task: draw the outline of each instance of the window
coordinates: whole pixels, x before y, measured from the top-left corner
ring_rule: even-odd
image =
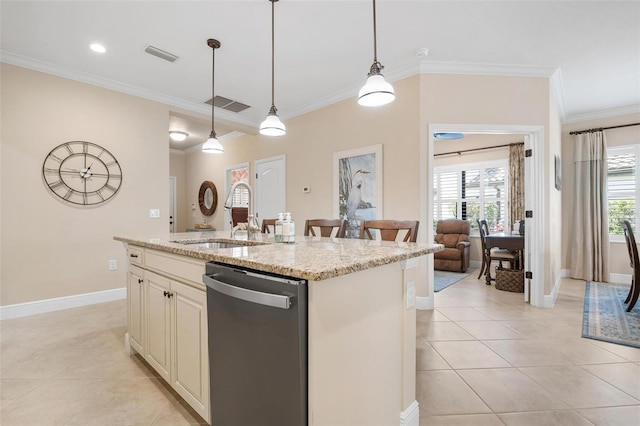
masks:
[[[638,158],[640,158],[640,145],[634,145],[630,146],[625,146],[608,148],[607,153],[608,158],[607,167],[607,187],[609,218],[609,227],[610,239],[613,241],[624,241],[623,232],[620,222],[625,219],[630,221],[635,232],[636,226],[639,222],[638,211],[636,204],[640,187],[640,176],[637,172],[638,164]]]
[[[452,218],[469,220],[472,232],[478,232],[477,219],[486,219],[491,232],[499,232],[505,230],[509,230],[507,214],[508,184],[508,160],[500,160],[498,161],[466,164],[455,166],[434,167],[434,230],[438,220]]]
[[[239,186],[236,190],[233,195],[232,202],[232,207],[248,207],[249,201],[249,193],[247,189]],[[248,183],[249,181],[249,170],[248,166],[244,167],[235,168],[230,170],[230,187],[234,184],[240,181]]]

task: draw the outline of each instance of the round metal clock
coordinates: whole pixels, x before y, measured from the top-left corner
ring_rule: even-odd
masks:
[[[70,141],[55,147],[45,158],[42,169],[43,179],[51,192],[66,202],[78,205],[95,205],[103,203],[113,197],[121,187],[122,181],[122,173],[120,165],[115,157],[106,149],[94,143],[83,141]]]

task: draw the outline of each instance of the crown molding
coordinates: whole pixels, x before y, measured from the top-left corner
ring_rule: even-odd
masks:
[[[0,62],[25,68],[64,78],[89,84],[168,105],[189,111],[204,114],[211,114],[211,108],[209,105],[196,103],[187,101],[174,97],[143,89],[113,80],[100,77],[86,73],[74,70],[14,54],[8,51],[0,50]],[[235,124],[257,128],[257,125],[251,120],[220,108],[216,108],[216,120],[225,121]]]
[[[286,112],[282,114],[282,120],[290,119],[339,102],[352,98],[356,103],[358,92],[367,79],[363,77],[362,82],[358,85],[342,91],[336,92],[292,111]],[[389,82],[395,82],[418,74],[419,70],[417,62],[413,61],[390,72],[383,72],[383,74]]]
[[[549,78],[556,70],[556,68],[544,66],[529,66],[506,64],[463,63],[453,62],[443,62],[424,60],[420,60],[419,67],[421,74],[457,74],[480,75],[512,76],[533,77],[540,77]]]
[[[608,109],[599,111],[572,115],[566,118],[563,122],[563,124],[580,122],[612,117],[635,114],[640,114],[640,104]]]

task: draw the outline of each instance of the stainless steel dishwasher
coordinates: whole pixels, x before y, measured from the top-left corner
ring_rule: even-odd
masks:
[[[207,287],[208,330],[209,340],[211,416],[213,426],[282,426],[307,425],[307,281],[217,263],[208,262],[203,280]]]

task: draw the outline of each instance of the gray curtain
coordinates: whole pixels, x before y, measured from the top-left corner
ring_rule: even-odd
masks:
[[[609,282],[609,241],[607,191],[607,151],[606,140],[603,130],[575,135],[575,157],[574,161],[576,189],[574,193],[574,207],[571,252],[571,277],[591,281]]]
[[[509,190],[509,218],[511,223],[524,219],[525,214],[524,209],[524,196],[525,192],[524,181],[524,143],[518,143],[509,145],[509,164],[510,172],[509,177],[510,181]],[[510,229],[511,225],[507,228]]]

